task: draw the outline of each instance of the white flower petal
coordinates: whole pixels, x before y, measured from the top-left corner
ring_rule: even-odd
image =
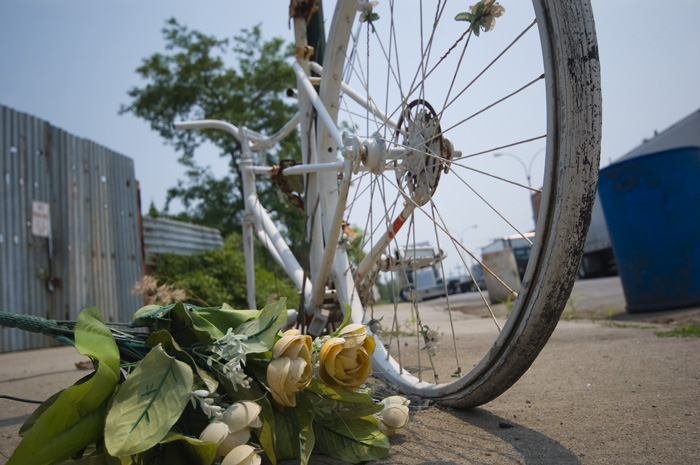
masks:
[[[388,437],[392,437],[395,433],[396,429],[387,425],[380,419],[378,419],[377,422],[379,428],[382,433]]]
[[[220,444],[217,448],[217,455],[221,456],[225,456],[229,454],[233,449],[248,442],[250,438],[250,428],[244,428],[240,430],[229,434],[228,434]]]
[[[409,418],[409,409],[404,405],[387,405],[379,414],[379,418],[387,425],[395,429],[402,428],[407,422]]]
[[[202,441],[211,442],[216,444],[220,444],[226,437],[229,433],[228,426],[224,423],[217,421],[215,421],[206,426],[200,435],[199,439]]]
[[[256,453],[254,448],[248,445],[241,445],[230,451],[223,460],[221,465],[258,465],[262,462],[260,456]]]
[[[240,401],[242,402],[237,402],[227,408],[223,415],[223,421],[228,427],[231,433],[238,431],[247,427],[258,420],[258,417],[261,411],[261,407],[254,402],[248,401]]]
[[[392,405],[402,405],[407,406],[410,404],[410,400],[402,396],[395,395],[397,396],[391,396],[386,398],[381,401],[381,403],[387,406]]]

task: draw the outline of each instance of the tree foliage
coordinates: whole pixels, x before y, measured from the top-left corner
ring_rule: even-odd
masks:
[[[161,280],[185,291],[188,301],[209,306],[219,306],[226,302],[235,308],[247,308],[247,289],[243,246],[240,234],[234,232],[225,238],[223,247],[202,252],[188,256],[169,254],[156,256],[153,274]],[[299,298],[296,288],[288,277],[275,264],[272,268],[259,264],[255,270],[257,308],[262,308],[268,303],[286,296],[288,308],[298,308]],[[265,253],[259,249],[255,251],[258,256]]]
[[[168,215],[168,207],[173,200],[180,200],[185,210],[178,217],[221,229],[224,234],[240,230],[244,209],[240,162],[241,146],[235,138],[225,132],[216,130],[178,131],[171,126],[174,121],[205,119],[225,120],[239,127],[244,126],[263,134],[272,134],[281,128],[296,112],[296,106],[285,97],[286,90],[295,86],[294,74],[288,59],[294,50],[280,38],[264,40],[259,26],[243,30],[231,39],[221,39],[190,29],[171,18],[163,29],[167,52],[156,53],[144,59],[136,71],[146,84],[129,90],[130,104],[121,106],[120,113],[130,113],[147,121],[180,155],[178,161],[187,168],[186,178],[169,190],[164,213]],[[263,203],[283,225],[293,245],[298,247],[303,229],[302,214],[278,196],[278,189],[267,179],[258,180],[258,191]],[[204,144],[213,144],[228,162],[230,171],[221,177],[195,162],[195,151]],[[295,133],[261,156],[267,164],[276,164],[281,159],[300,159],[299,136]]]

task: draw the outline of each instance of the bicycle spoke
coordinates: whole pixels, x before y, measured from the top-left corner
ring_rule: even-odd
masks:
[[[458,127],[464,123],[479,115],[501,103],[513,97],[523,91],[527,89],[536,83],[544,80],[544,73],[524,85],[516,90],[510,93],[490,104],[473,114],[465,118],[444,130],[444,134]]]
[[[524,30],[501,52],[497,56],[475,77],[447,104],[445,105],[445,109],[451,106],[457,100],[475,83],[496,63],[505,56],[508,51],[520,40],[524,37],[527,32],[536,24],[536,19]]]
[[[539,316],[556,312],[548,302],[569,284],[572,252],[563,243],[577,235],[571,228],[582,204],[573,197],[590,191],[578,174],[583,165],[567,162],[585,151],[585,140],[571,133],[589,121],[577,107],[584,100],[573,100],[563,82],[570,79],[570,63],[585,67],[596,60],[579,60],[581,51],[592,51],[587,35],[572,39],[572,31],[585,27],[587,0],[538,0],[529,11],[521,1],[507,5],[509,16],[498,20],[492,33],[494,17],[476,17],[469,23],[456,21],[455,14],[467,7],[440,0],[390,0],[365,6],[378,14],[364,15],[359,23],[355,0],[340,0],[330,29],[333,47],[327,48],[321,83],[328,79],[322,99],[329,108],[338,108],[338,121],[350,123],[360,144],[359,161],[365,163],[356,172],[342,219],[362,236],[350,246],[353,258],[337,289],[355,288],[339,297],[362,305],[353,307],[353,319],[364,322],[384,318],[385,329],[377,335],[380,373],[409,392],[439,397],[470,397],[473,388],[487,401],[491,375],[503,378],[511,371],[522,374],[521,365],[531,363],[533,351],[517,351],[518,346],[533,344],[535,353],[543,344],[533,336],[543,324]],[[482,236],[500,236],[533,254],[526,270],[518,254],[516,275],[495,261],[496,242],[481,250],[458,234],[471,221],[483,226]],[[535,173],[538,185],[530,183],[534,154],[525,168],[527,183],[517,175],[514,165],[494,163],[490,156],[504,150],[527,151],[531,144],[545,144],[545,161]],[[532,218],[523,213],[541,199],[544,215],[535,220],[537,235],[531,232]],[[383,298],[392,301],[390,305],[373,305],[373,285],[380,286]],[[500,6],[478,2],[485,15],[501,16]],[[434,348],[442,334],[446,337],[442,350]],[[452,296],[457,289],[465,293],[467,284],[472,295]],[[433,296],[446,297],[433,303],[422,301]],[[327,172],[325,179],[332,188],[334,181]],[[562,43],[570,44],[566,51],[559,50]],[[578,147],[565,140],[580,140]],[[323,151],[334,150],[324,142]]]

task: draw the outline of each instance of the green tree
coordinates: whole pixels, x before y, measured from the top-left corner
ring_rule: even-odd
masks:
[[[155,268],[153,275],[163,283],[171,284],[173,288],[183,289],[187,296],[187,301],[200,305],[219,306],[225,302],[236,308],[247,308],[247,289],[242,239],[240,233],[232,233],[224,239],[224,247],[205,251],[188,256],[169,254],[155,256]],[[256,289],[256,301],[258,308],[262,308],[271,301],[275,301],[282,297],[287,297],[287,308],[298,309],[299,298],[296,288],[287,276],[269,269],[262,264],[258,264],[255,269]],[[263,253],[260,249],[255,253]]]
[[[226,235],[234,231],[240,231],[244,208],[240,167],[241,147],[237,139],[222,131],[209,130],[195,131],[176,131],[171,124],[178,120],[219,119],[266,134],[272,134],[282,127],[296,112],[296,106],[285,97],[286,90],[295,86],[295,77],[288,59],[294,48],[279,38],[263,40],[260,27],[245,29],[231,39],[221,39],[187,28],[171,18],[163,29],[167,53],[156,53],[144,59],[136,71],[145,82],[144,86],[131,88],[128,93],[132,103],[121,106],[120,113],[130,113],[147,121],[180,155],[178,161],[187,167],[186,178],[169,190],[163,214],[167,215],[170,202],[176,199],[184,205],[184,212],[170,216],[218,228]],[[278,195],[278,189],[267,179],[258,179],[258,191],[262,202],[287,234],[294,249],[299,250],[303,228],[303,215]],[[228,161],[230,171],[223,176],[218,176],[195,162],[195,149],[207,143],[213,144]],[[299,134],[295,133],[262,155],[268,164],[276,164],[281,159],[300,159]]]
[[[155,206],[154,202],[152,200],[149,207],[149,209],[148,216],[152,218],[157,218],[161,215],[160,214]]]

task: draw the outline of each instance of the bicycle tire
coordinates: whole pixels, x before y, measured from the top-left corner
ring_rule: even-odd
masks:
[[[587,0],[533,0],[544,66],[546,130],[546,157],[539,217],[529,262],[510,315],[485,353],[471,370],[446,383],[427,381],[410,373],[380,343],[374,358],[375,375],[406,393],[436,400],[444,404],[466,408],[481,405],[492,400],[510,388],[529,368],[553,332],[570,295],[582,255],[595,194],[600,153],[601,119],[600,67],[591,6]],[[352,28],[359,15],[355,0],[340,0],[337,4],[329,30],[319,94],[335,119],[341,106],[343,71],[352,56]],[[354,321],[367,323],[371,318],[365,296],[360,296],[347,254],[339,253],[334,265],[332,276],[340,300],[351,304]],[[319,131],[318,148],[320,156],[333,157],[337,149],[326,133]],[[380,28],[383,14],[374,24],[365,23],[367,38]],[[435,180],[430,195],[440,191],[442,180]],[[326,191],[332,190],[333,178],[326,177]],[[484,36],[498,33],[500,25],[498,21],[496,28]],[[429,108],[417,99],[419,108]],[[424,119],[429,110],[421,110]],[[439,109],[434,115],[446,115]],[[416,344],[422,344],[418,335]],[[402,103],[408,105],[408,97]]]

